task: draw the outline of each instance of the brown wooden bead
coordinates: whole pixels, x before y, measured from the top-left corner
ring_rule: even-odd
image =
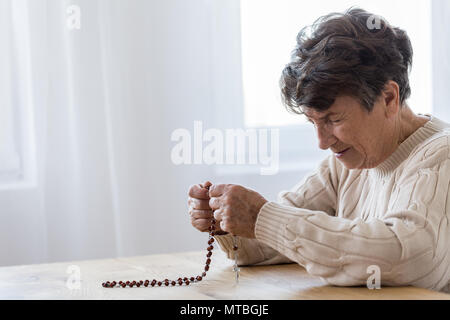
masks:
[[[210,267],[211,261],[212,251],[214,248],[213,244],[216,240],[212,237],[216,234],[215,231],[215,225],[216,221],[214,218],[211,220],[211,224],[209,228],[209,233],[210,237],[208,240],[207,254],[206,255],[207,257],[204,269],[205,270],[201,275],[194,277],[185,277],[183,278],[179,277],[176,281],[167,279],[167,278],[162,281],[158,281],[154,278],[151,282],[148,279],[135,281],[137,280],[122,282],[124,281],[115,282],[117,281],[107,281],[102,283],[102,287],[108,288],[112,288],[117,286],[125,288],[126,286],[133,287],[139,287],[143,284],[147,288],[150,284],[153,288],[156,285],[160,286],[164,283],[165,287],[170,285],[174,286],[178,283],[181,287],[183,285],[183,281],[187,285],[193,282],[201,281],[206,275]],[[234,246],[232,249],[237,250],[237,246]]]
[[[238,247],[237,246],[233,246],[233,250],[236,251],[238,250]]]

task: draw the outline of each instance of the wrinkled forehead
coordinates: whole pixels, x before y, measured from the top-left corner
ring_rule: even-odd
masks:
[[[342,95],[337,97],[333,103],[328,109],[324,110],[319,110],[312,107],[302,106],[301,109],[305,116],[311,119],[323,119],[330,116],[354,110],[359,110],[364,108],[357,98]]]
[[[313,108],[307,107],[302,107],[303,114],[310,119],[315,119],[317,120],[324,119],[328,117],[334,115],[339,113],[335,110],[331,110],[331,106],[329,109],[322,111],[317,110]]]

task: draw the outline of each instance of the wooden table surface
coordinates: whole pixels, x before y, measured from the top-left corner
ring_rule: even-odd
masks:
[[[287,299],[440,299],[450,300],[450,294],[441,293],[415,287],[383,287],[378,290],[370,290],[366,287],[337,287],[325,285],[320,279],[308,275],[305,269],[296,264],[248,267],[241,267],[241,276],[239,284],[235,285],[234,274],[232,270],[233,262],[225,257],[224,253],[216,249],[214,252],[211,267],[206,278],[201,282],[186,286],[145,288],[102,288],[101,283],[108,280],[168,279],[198,275],[202,271],[206,252],[194,252],[84,261],[5,267],[0,267],[0,299],[172,299],[201,300],[216,299],[266,299],[270,300]],[[75,275],[74,270],[79,270],[81,282],[78,289],[68,286]]]

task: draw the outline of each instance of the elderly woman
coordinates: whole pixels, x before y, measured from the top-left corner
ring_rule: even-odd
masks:
[[[437,290],[450,291],[450,226],[449,222],[450,202],[450,137],[447,124],[430,115],[415,115],[406,102],[410,94],[408,74],[412,61],[412,50],[409,38],[405,32],[381,20],[378,28],[373,28],[373,15],[361,9],[352,9],[343,14],[331,14],[316,21],[309,34],[307,27],[299,33],[292,60],[283,71],[280,83],[285,105],[291,110],[305,115],[314,125],[321,149],[330,149],[333,153],[319,165],[318,169],[289,191],[281,192],[277,202],[268,201],[256,192],[237,185],[195,185],[188,192],[192,225],[201,231],[207,231],[213,214],[220,227],[215,237],[223,250],[233,259],[233,234],[238,235],[240,251],[238,264],[243,265],[256,265],[295,262],[305,267],[310,274],[323,278],[327,283],[342,286],[367,285],[368,266],[379,266],[381,285],[392,286],[412,285]]]

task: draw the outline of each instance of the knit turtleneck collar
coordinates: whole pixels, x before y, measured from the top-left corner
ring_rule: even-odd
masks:
[[[368,170],[373,172],[377,177],[382,178],[388,175],[395,169],[410,155],[414,148],[423,142],[434,134],[440,131],[449,126],[448,124],[436,118],[429,114],[425,114],[425,116],[429,116],[430,120],[426,122],[423,126],[418,129],[399,145],[397,149],[384,161],[376,167]]]

